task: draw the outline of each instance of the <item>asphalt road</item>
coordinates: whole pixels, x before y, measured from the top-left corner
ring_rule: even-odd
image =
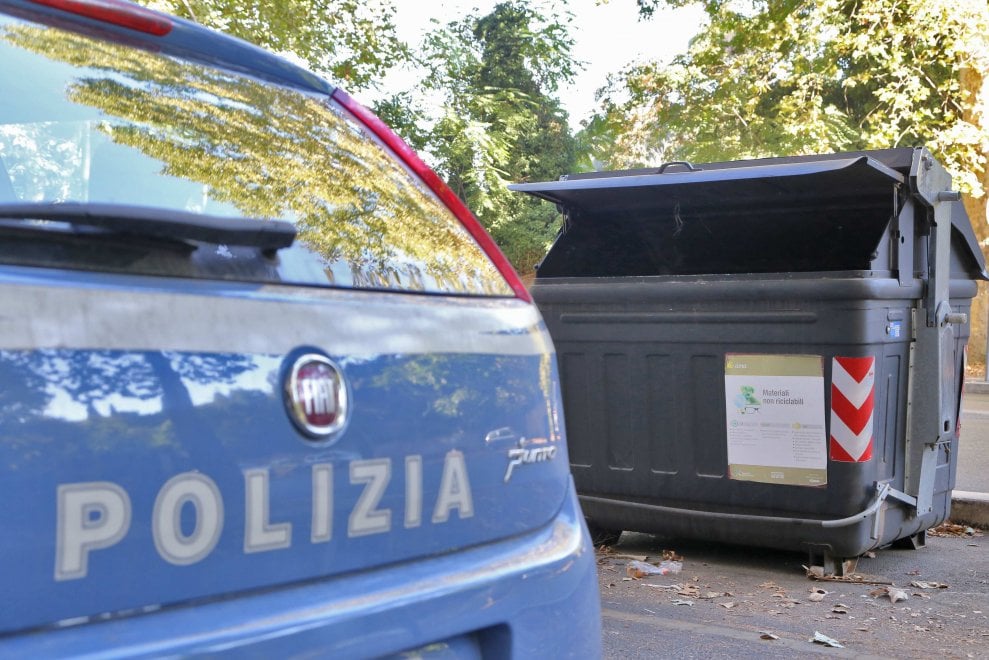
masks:
[[[956,478],[956,490],[989,493],[989,393],[980,393],[966,392],[963,399],[963,406]]]
[[[858,572],[876,581],[889,582],[904,590],[908,599],[894,603],[886,596],[874,596],[869,593],[886,585],[811,581],[800,566],[807,561],[802,554],[625,533],[617,546],[597,553],[602,603],[604,656],[609,659],[696,658],[783,658],[827,656],[866,658],[989,658],[989,536],[929,538],[927,547],[917,550],[884,549],[859,561]],[[663,549],[671,549],[683,556],[683,569],[678,575],[627,579],[626,566],[632,557],[646,555],[651,562],[660,559]],[[809,641],[817,631],[841,643],[845,648],[829,648]],[[812,588],[828,592],[817,602],[810,599]],[[779,637],[775,640],[761,639],[763,630]],[[927,582],[929,588],[910,586],[915,581]],[[947,585],[941,589],[930,582]]]

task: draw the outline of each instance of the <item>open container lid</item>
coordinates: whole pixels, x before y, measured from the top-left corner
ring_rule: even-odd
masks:
[[[697,204],[703,206],[721,206],[728,204],[749,206],[770,204],[779,205],[806,204],[812,200],[818,203],[877,197],[886,202],[891,199],[891,184],[904,182],[904,176],[873,158],[862,156],[847,159],[763,165],[728,169],[692,169],[650,174],[632,174],[598,178],[573,178],[557,181],[509,185],[510,190],[527,193],[558,204],[572,211],[606,209],[614,211],[661,207],[664,203]]]
[[[577,174],[555,181],[509,185],[510,190],[524,192],[557,204],[568,217],[568,225],[539,269],[539,277],[834,271],[841,270],[891,270],[888,256],[876,253],[890,222],[899,211],[899,193],[908,177],[913,148],[881,151],[707,164],[696,168],[686,163],[671,163],[657,169]],[[984,278],[985,262],[962,204],[956,203],[951,220],[966,254],[963,259],[973,277]]]

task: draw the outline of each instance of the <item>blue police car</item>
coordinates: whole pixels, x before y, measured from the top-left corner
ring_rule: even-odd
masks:
[[[215,654],[458,657],[594,657],[601,652],[594,556],[570,480],[555,354],[543,322],[516,274],[461,202],[381,121],[326,81],[248,44],[119,0],[0,0],[0,533],[0,656]]]

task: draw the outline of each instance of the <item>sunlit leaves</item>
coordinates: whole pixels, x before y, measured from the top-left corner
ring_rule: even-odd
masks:
[[[652,163],[678,158],[709,160],[927,144],[949,165],[963,189],[978,195],[989,144],[989,121],[973,122],[976,106],[987,102],[960,85],[960,73],[967,68],[989,71],[989,9],[983,0],[792,0],[780,2],[750,1],[704,3],[710,22],[693,41],[688,51],[668,66],[652,65],[633,68],[616,77],[604,96],[605,117],[616,132],[622,147],[607,155],[615,164]],[[657,1],[639,2],[647,9],[657,6]]]
[[[388,0],[137,0],[142,4],[193,20],[280,53],[289,53],[306,62],[313,70],[327,74],[335,81],[353,89],[371,87],[394,63],[408,59],[409,53],[406,46],[395,36],[394,5]]]

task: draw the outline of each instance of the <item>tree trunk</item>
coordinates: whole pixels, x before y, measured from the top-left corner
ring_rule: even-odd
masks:
[[[981,138],[980,150],[982,155],[980,171],[975,172],[982,185],[981,196],[964,195],[963,202],[985,256],[989,257],[989,221],[987,217],[987,202],[989,198],[989,35],[980,35],[982,41],[970,66],[961,69],[959,81],[962,93],[972,100],[966,104],[963,120],[978,128]],[[981,282],[979,294],[972,305],[972,333],[969,343],[969,358],[972,363],[986,365],[987,310],[989,306],[989,285]]]

